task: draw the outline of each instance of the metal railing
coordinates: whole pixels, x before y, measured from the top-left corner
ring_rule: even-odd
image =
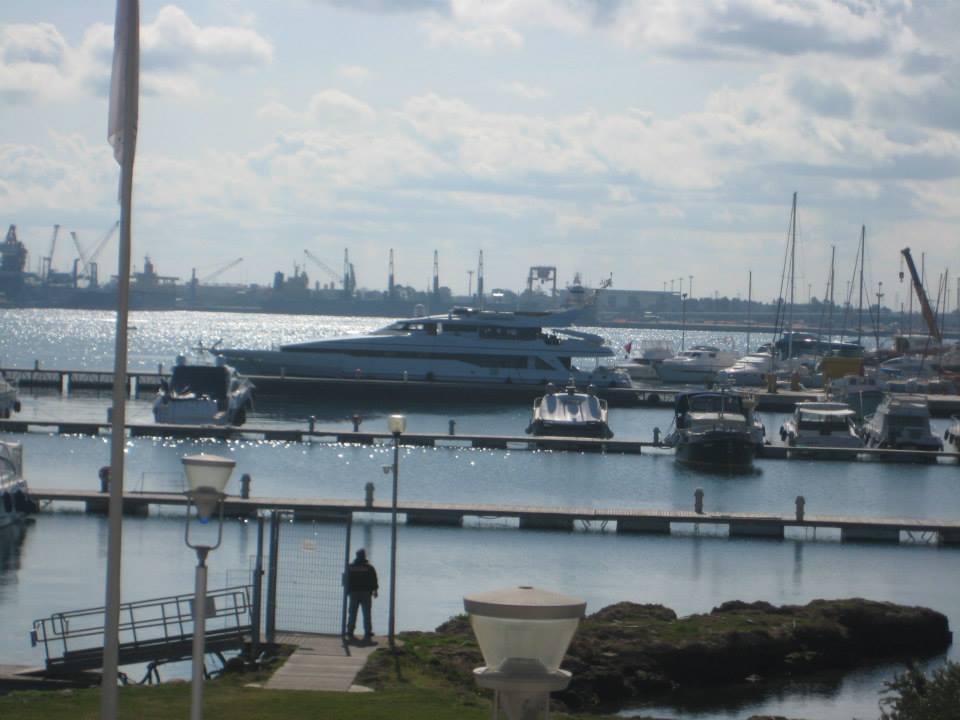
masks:
[[[126,603],[120,605],[119,646],[119,665],[149,662],[152,668],[159,664],[190,658],[192,650],[194,594],[179,595]],[[43,646],[48,673],[64,674],[100,668],[103,662],[104,626],[104,607],[54,613],[46,618],[35,620],[30,634],[32,646]],[[242,649],[251,632],[251,587],[246,585],[210,591],[206,594],[206,652],[219,654],[227,650]]]

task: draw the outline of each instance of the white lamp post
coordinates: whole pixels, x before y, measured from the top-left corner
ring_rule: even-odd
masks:
[[[388,423],[389,430],[393,436],[393,444],[394,452],[392,468],[392,481],[391,540],[390,580],[388,631],[388,640],[390,649],[395,650],[395,614],[396,590],[397,521],[398,485],[399,440],[406,427],[406,417],[400,413],[389,416]]]
[[[533,720],[544,709],[549,717],[549,692],[566,688],[571,678],[570,672],[558,669],[586,607],[586,601],[527,586],[465,596],[464,603],[486,665],[473,671],[478,685],[495,691],[493,717],[498,719],[501,706],[509,720]]]
[[[188,498],[187,519],[185,534],[186,545],[196,551],[197,560],[193,606],[194,630],[192,652],[191,720],[201,720],[203,693],[207,574],[206,557],[209,552],[219,547],[222,537],[223,504],[224,490],[235,465],[234,460],[206,454],[183,456],[182,461],[187,478],[189,488],[186,494]],[[218,528],[216,545],[193,544],[190,540],[190,505],[195,507],[198,520],[203,524],[208,523],[214,512],[218,510]]]

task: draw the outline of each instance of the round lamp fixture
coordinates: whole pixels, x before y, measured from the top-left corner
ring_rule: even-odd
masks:
[[[388,427],[390,432],[395,435],[405,433],[406,423],[406,416],[399,414],[389,415],[388,422]]]

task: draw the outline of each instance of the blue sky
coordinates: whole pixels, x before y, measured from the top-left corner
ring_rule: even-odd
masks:
[[[838,295],[850,277],[861,223],[867,226],[867,272],[872,294],[881,281],[888,306],[906,298],[906,286],[897,281],[901,246],[925,253],[930,284],[957,256],[960,207],[960,97],[957,46],[949,32],[960,26],[960,4],[901,0],[485,0],[253,0],[142,4],[143,79],[135,189],[134,264],[149,253],[162,274],[203,276],[241,256],[245,260],[217,280],[268,283],[275,269],[290,272],[306,248],[337,269],[348,246],[362,287],[385,287],[389,249],[395,249],[398,282],[427,287],[435,248],[440,252],[441,282],[463,293],[480,249],[484,250],[487,287],[522,288],[529,265],[556,265],[562,283],[578,272],[594,284],[613,273],[614,288],[655,289],[694,276],[694,294],[746,295],[747,271],[753,270],[755,296],[770,300],[779,288],[792,191],[799,192],[798,297],[824,295],[831,247],[837,246]],[[35,264],[47,252],[53,223],[74,231],[92,248],[116,218],[117,169],[105,140],[113,2],[6,1],[0,11],[0,219],[17,225]],[[76,253],[63,235],[53,264],[65,270]],[[116,263],[112,247],[101,258],[102,269]],[[311,278],[328,279],[308,262]]]

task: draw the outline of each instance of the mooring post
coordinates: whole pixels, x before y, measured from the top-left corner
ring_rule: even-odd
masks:
[[[653,442],[655,446],[659,447],[661,443],[661,431],[659,427],[655,427],[653,430]]]
[[[796,510],[796,520],[801,523],[804,519],[805,507],[805,499],[803,495],[798,495],[795,500]]]
[[[276,620],[276,609],[279,551],[280,517],[280,513],[275,510],[271,512],[269,546],[269,564],[267,590],[265,620],[266,642],[270,644],[275,642]]]
[[[102,493],[109,493],[110,483],[110,474],[111,470],[110,466],[104,466],[99,469],[100,491]]]
[[[308,419],[309,432],[312,433],[315,431],[316,417],[312,415]]]
[[[449,433],[450,437],[455,435],[456,421],[455,419],[450,419],[449,422]]]
[[[702,488],[698,487],[695,491],[695,513],[699,514],[703,514],[703,504],[704,492]]]
[[[365,505],[368,509],[373,507],[374,499],[375,486],[373,482],[367,482],[365,486]]]
[[[353,428],[353,432],[359,432],[360,427],[362,420],[361,416],[358,414],[354,414],[352,417]]]
[[[250,473],[243,473],[240,480],[241,491],[241,495],[242,499],[249,499],[250,495],[250,485],[252,479]]]
[[[258,514],[257,519],[257,551],[255,565],[253,572],[253,588],[251,613],[252,623],[252,629],[249,660],[252,663],[256,661],[260,652],[262,605],[262,586],[264,573],[263,566],[264,536],[264,517]]]

